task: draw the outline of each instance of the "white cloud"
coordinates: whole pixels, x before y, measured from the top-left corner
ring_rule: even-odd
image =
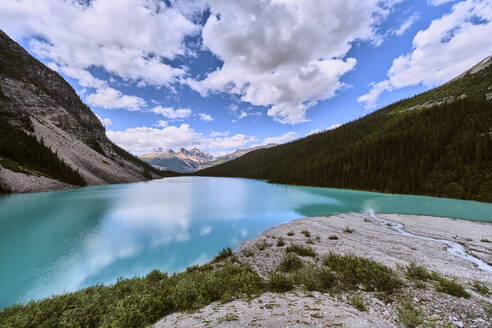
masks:
[[[100,116],[96,114],[96,116],[103,125],[104,126],[106,127],[112,125],[112,123],[111,119],[107,118],[103,118]]]
[[[290,131],[292,132],[288,132],[280,136],[276,137],[272,137],[264,138],[262,145],[263,144],[264,145],[272,143],[279,144],[280,144],[291,141],[297,138],[298,138],[298,134],[296,132]]]
[[[125,149],[135,154],[142,154],[159,147],[167,149],[192,148],[198,148],[209,153],[216,154],[242,147],[257,141],[255,137],[242,134],[229,135],[229,132],[213,132],[208,136],[204,136],[203,134],[196,131],[187,124],[182,124],[179,126],[168,126],[164,123],[161,128],[141,127],[131,128],[121,131],[107,131],[108,137],[114,142]]]
[[[61,67],[65,74],[75,78],[80,78],[81,86],[86,80],[83,71],[93,67],[101,67],[110,73],[124,79],[152,85],[170,85],[186,74],[184,70],[163,63],[162,59],[172,59],[188,53],[183,43],[185,36],[199,32],[199,27],[186,18],[178,9],[168,7],[160,0],[93,0],[87,3],[81,1],[39,0],[20,0],[18,1],[0,1],[0,27],[8,34],[17,39],[36,36],[30,43],[31,50],[39,56],[54,62]]]
[[[119,91],[110,87],[102,87],[104,88],[97,89],[96,92],[91,94],[87,96],[86,100],[88,104],[100,107],[107,109],[118,109],[116,108],[124,109],[132,111],[137,111],[142,109],[146,105],[145,101],[141,98],[134,96],[124,95]]]
[[[413,39],[413,51],[395,59],[387,74],[387,80],[372,84],[369,93],[359,97],[359,101],[365,103],[367,107],[374,106],[378,97],[382,92],[420,84],[430,87],[446,82],[468,69],[491,54],[492,44],[492,0],[464,0],[454,5],[450,13],[433,21],[427,29],[419,31]],[[482,23],[473,23],[481,20]]]
[[[168,126],[168,122],[163,120],[159,120],[156,125],[159,127],[166,127]]]
[[[344,58],[356,40],[365,40],[374,41],[377,37],[374,28],[388,12],[388,8],[394,1],[367,0],[362,2],[357,0],[336,0],[328,1],[308,0],[257,0],[245,1],[211,0],[210,5],[211,14],[202,31],[203,45],[223,61],[224,65],[200,81],[187,79],[189,86],[205,96],[210,92],[226,92],[240,96],[241,100],[259,106],[264,106],[268,108],[267,114],[280,123],[295,124],[307,121],[305,115],[308,108],[320,101],[334,96],[336,91],[344,85],[339,80],[344,74],[354,68],[356,61],[352,58]]]
[[[207,122],[212,121],[213,119],[211,115],[204,113],[199,113],[200,119]]]
[[[455,1],[457,0],[428,0],[427,3],[433,6],[437,6],[450,2]]]
[[[188,118],[191,114],[191,109],[187,108],[183,108],[175,109],[170,107],[166,107],[159,106],[152,108],[152,112],[161,115],[166,118],[173,120],[183,119]]]
[[[399,36],[404,34],[420,17],[420,13],[416,12],[417,13],[414,13],[397,28],[393,33]]]
[[[343,124],[335,124],[331,125],[328,129],[328,130],[332,130],[337,128],[341,126]]]
[[[210,234],[212,231],[212,227],[210,226],[207,226],[203,227],[200,231],[200,236],[204,236]]]

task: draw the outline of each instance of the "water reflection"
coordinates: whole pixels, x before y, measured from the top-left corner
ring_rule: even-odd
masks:
[[[10,304],[81,288],[100,283],[112,283],[119,277],[141,276],[156,268],[170,272],[180,271],[190,265],[205,262],[211,258],[223,247],[233,247],[272,226],[302,216],[312,216],[364,210],[372,208],[380,212],[427,214],[492,221],[492,204],[413,196],[392,195],[336,189],[313,188],[268,184],[262,181],[243,179],[183,177],[133,184],[91,187],[68,191],[0,197],[0,291],[0,308]]]

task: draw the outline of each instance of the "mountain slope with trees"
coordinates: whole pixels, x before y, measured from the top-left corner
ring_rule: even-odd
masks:
[[[430,195],[492,202],[492,58],[489,57],[469,71],[442,86],[411,98],[395,103],[333,130],[323,132],[286,144],[269,149],[258,150],[226,163],[199,171],[195,175],[255,178],[277,183],[355,189],[395,193]]]
[[[98,119],[80,99],[70,85],[59,75],[34,58],[0,30],[0,192],[22,192],[51,190],[71,188],[77,186],[141,181],[171,174],[156,169],[115,145],[106,137],[105,129]]]

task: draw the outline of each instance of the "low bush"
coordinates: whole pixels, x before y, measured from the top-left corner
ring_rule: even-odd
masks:
[[[356,229],[351,229],[351,228],[347,226],[348,227],[345,227],[343,231],[344,233],[348,233],[350,234],[354,232],[355,230]]]
[[[309,231],[307,230],[302,230],[301,232],[305,237],[309,238],[311,235]]]
[[[281,247],[285,245],[285,242],[283,238],[281,237],[280,236],[277,240],[277,247]]]
[[[304,262],[296,255],[292,253],[288,253],[283,259],[280,264],[278,268],[278,270],[282,271],[283,272],[292,272],[296,271],[304,266]]]
[[[251,295],[259,294],[265,291],[266,283],[249,266],[226,264],[223,268],[212,270],[212,266],[193,267],[185,272],[170,276],[155,269],[143,278],[122,279],[113,285],[107,286],[95,286],[72,293],[56,296],[39,301],[33,301],[25,305],[15,305],[0,312],[0,321],[4,327],[14,327],[18,328],[31,327],[146,327],[166,315],[173,312],[197,309],[216,301],[240,297],[244,294]]]
[[[330,240],[337,240],[340,238],[336,235],[332,235],[327,238]]]
[[[330,253],[323,258],[323,264],[336,274],[337,280],[340,288],[347,289],[357,289],[360,284],[368,290],[376,290],[390,294],[402,286],[402,282],[391,268],[370,259],[359,257],[352,255],[341,255]]]
[[[436,275],[429,272],[425,267],[416,265],[415,263],[409,263],[411,264],[406,267],[406,271],[405,273],[407,277],[408,278],[414,280],[426,281],[430,280],[434,280],[436,279]]]
[[[465,290],[463,286],[454,280],[449,280],[441,277],[437,282],[435,287],[437,291],[445,293],[456,297],[460,297],[469,298],[471,295]]]
[[[292,279],[289,275],[282,273],[274,273],[269,276],[268,285],[269,290],[276,292],[286,292],[291,290],[294,288],[294,284]]]
[[[296,234],[292,231],[289,231],[287,234],[287,236],[293,236]]]
[[[406,327],[410,328],[414,328],[418,327],[424,323],[424,317],[423,312],[421,308],[415,305],[409,300],[400,300],[399,304],[396,309],[396,313],[398,318],[398,321],[402,323]]]
[[[287,254],[288,253],[295,253],[301,256],[315,257],[317,255],[316,254],[312,247],[299,245],[297,244],[292,244],[286,247]]]
[[[367,311],[367,308],[365,304],[364,299],[362,296],[358,295],[354,296],[350,299],[350,304],[355,308],[360,311],[364,312]]]
[[[483,283],[479,281],[475,281],[472,286],[473,289],[480,294],[484,296],[488,296],[490,293],[490,291],[488,287]]]
[[[227,258],[233,255],[232,249],[228,247],[229,248],[225,248],[220,251],[219,252],[217,256],[213,259],[213,262],[217,262]]]

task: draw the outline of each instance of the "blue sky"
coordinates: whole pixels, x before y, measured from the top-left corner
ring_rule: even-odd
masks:
[[[429,89],[452,78],[492,53],[492,0],[366,0],[252,0],[246,1],[214,0],[181,1],[173,0],[94,0],[90,1],[38,0],[5,0],[0,3],[0,27],[37,58],[62,74],[106,125],[108,138],[137,155],[158,147],[166,148],[195,147],[215,155],[270,142],[280,143],[334,127],[365,115],[382,106]]]

